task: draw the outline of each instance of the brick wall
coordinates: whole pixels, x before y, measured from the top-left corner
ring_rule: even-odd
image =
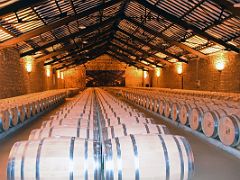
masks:
[[[153,81],[153,87],[181,88],[182,84],[182,75],[183,77],[183,88],[185,89],[204,90],[215,91],[236,92],[240,92],[240,55],[229,52],[219,53],[209,56],[209,58],[204,60],[204,59],[190,61],[188,65],[183,65],[183,74],[179,76],[176,72],[176,65],[175,65],[162,69],[160,77],[156,77],[156,73],[153,73],[152,77]],[[225,67],[222,72],[217,71],[215,65],[219,59],[225,63]]]
[[[67,88],[73,88],[77,87],[81,89],[85,88],[86,86],[86,70],[84,66],[82,65],[80,66],[79,66],[75,68],[69,69],[65,71],[64,72],[64,87]]]
[[[17,49],[13,47],[0,50],[0,90],[1,88],[0,94],[0,98],[5,98],[15,96],[47,90],[58,88],[63,88],[63,84],[62,80],[56,80],[56,74],[52,72],[51,68],[50,78],[46,76],[46,69],[43,62],[35,62],[34,59],[25,58],[21,58]],[[31,72],[29,74],[26,69],[27,64],[30,64],[31,68]]]

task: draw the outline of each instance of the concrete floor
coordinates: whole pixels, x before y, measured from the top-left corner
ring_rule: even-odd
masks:
[[[159,123],[164,124],[168,127],[172,134],[185,136],[190,143],[194,154],[195,162],[195,174],[193,180],[240,180],[240,160],[235,158],[221,150],[216,148],[216,147],[205,142],[192,134],[179,129],[172,125],[164,122],[157,116],[150,113],[146,111],[140,110],[147,114],[145,115],[154,119]],[[18,141],[27,140],[31,130],[38,128],[41,126],[42,121],[46,120],[57,111],[58,108],[48,113],[32,123],[26,126],[22,129],[17,132],[0,143],[0,180],[4,180],[8,178],[6,178],[6,170],[8,158],[9,153],[14,143]]]

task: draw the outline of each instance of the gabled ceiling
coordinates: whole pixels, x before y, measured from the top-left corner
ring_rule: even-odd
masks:
[[[233,51],[239,53],[240,51],[240,15],[239,0],[43,0],[12,0],[0,2],[0,47],[16,46],[20,51],[22,57],[29,55],[34,56],[36,61],[45,61],[45,65],[51,65],[58,69],[67,68],[82,64],[103,54],[107,54],[129,64],[139,67],[143,67],[149,64],[153,66],[162,67],[167,64],[178,62],[188,63],[189,60],[196,58],[206,58],[208,54],[223,50]]]

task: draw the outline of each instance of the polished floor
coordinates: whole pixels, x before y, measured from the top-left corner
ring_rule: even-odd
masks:
[[[153,118],[156,122],[167,125],[172,134],[185,136],[190,143],[194,154],[195,162],[195,172],[193,180],[240,180],[240,160],[235,158],[232,156],[210,144],[189,133],[179,129],[172,125],[164,122],[157,116],[145,111],[138,109],[145,113],[147,117]],[[27,125],[22,129],[18,131],[3,141],[0,142],[0,180],[4,180],[8,178],[6,178],[6,169],[8,158],[9,153],[11,148],[15,142],[20,141],[27,140],[31,130],[35,129],[40,127],[42,122],[46,120],[57,111],[60,107],[48,113],[32,123]]]

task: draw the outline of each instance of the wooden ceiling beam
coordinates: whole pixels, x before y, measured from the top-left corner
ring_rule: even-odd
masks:
[[[240,52],[240,49],[237,47],[227,43],[226,42],[222,40],[212,36],[204,31],[191,24],[190,24],[168,12],[153,5],[149,2],[146,0],[134,0],[138,3],[147,8],[158,15],[163,17],[167,20],[180,26],[186,29],[186,30],[190,30],[194,32],[193,33],[197,34],[206,39],[210,41],[214,42],[223,46],[227,49],[230,50],[234,51],[238,53]]]
[[[154,50],[162,53],[166,55],[176,59],[181,62],[187,63],[189,62],[184,59],[182,59],[182,58],[168,52],[159,47],[146,42],[146,41],[143,40],[137,37],[136,36],[129,33],[119,28],[118,27],[118,31],[119,31],[123,33],[129,37],[133,40],[135,40],[141,43],[142,44],[147,46]]]
[[[48,24],[35,29],[31,31],[25,33],[17,37],[7,40],[2,43],[0,43],[0,47],[8,46],[16,44],[22,41],[25,41],[29,39],[44,33],[67,24],[73,21],[75,21],[91,14],[99,11],[99,9],[102,9],[110,7],[122,1],[123,0],[114,0],[101,4],[95,7],[91,8],[76,15],[67,17],[62,19]]]
[[[144,26],[144,25],[129,17],[125,16],[125,19],[130,22],[139,27],[145,31],[157,37],[162,39],[171,45],[175,45],[195,55],[196,55],[201,58],[206,59],[207,57],[206,55],[182,43],[175,41],[172,40],[168,37],[146,26]]]

